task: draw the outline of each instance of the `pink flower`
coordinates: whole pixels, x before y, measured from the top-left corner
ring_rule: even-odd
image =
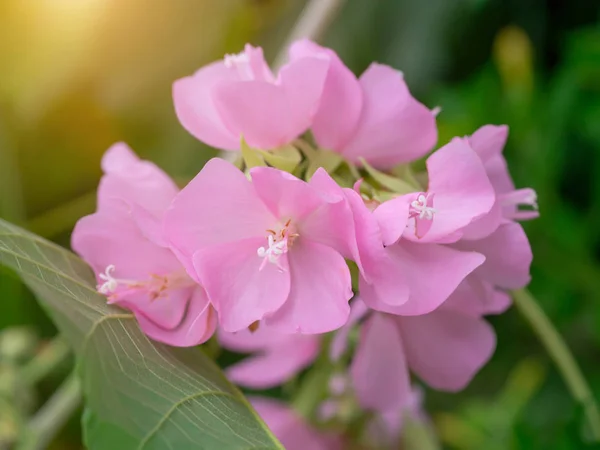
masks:
[[[329,179],[315,175],[311,180],[311,184],[332,196],[344,196],[346,203],[352,214],[352,219],[344,226],[355,235],[355,239],[350,241],[349,252],[360,270],[359,287],[362,298],[369,307],[380,311],[403,315],[415,315],[424,314],[433,310],[446,300],[466,276],[483,263],[485,258],[480,254],[472,251],[461,251],[439,244],[422,244],[399,238],[407,230],[406,225],[409,220],[409,204],[403,197],[384,203],[373,212],[368,209],[360,195],[350,189],[342,189]],[[449,213],[441,216],[441,221],[459,222]],[[475,205],[472,209],[474,216],[486,208]],[[454,207],[452,202],[445,202],[449,210]],[[440,230],[448,230],[448,227],[440,226]],[[468,222],[460,218],[462,224]],[[455,203],[460,201],[455,197]]]
[[[315,429],[307,423],[294,411],[288,406],[282,402],[276,400],[263,397],[251,397],[250,402],[257,412],[269,427],[273,433],[280,441],[287,450],[341,450],[343,448],[341,438],[331,433],[326,434]]]
[[[161,225],[162,215],[177,192],[177,188],[167,175],[152,163],[142,161],[124,144],[114,144],[103,157],[102,166],[105,173],[98,189],[98,211],[79,220],[72,234],[72,247],[93,269],[97,277],[99,292],[107,296],[110,302],[133,311],[142,330],[152,339],[176,346],[192,346],[204,342],[213,334],[216,324],[216,315],[209,303],[205,292],[187,274],[177,259],[167,247],[162,236]]]
[[[242,386],[255,389],[265,389],[281,385],[314,362],[319,353],[320,339],[317,335],[287,334],[281,334],[261,324],[258,329],[253,332],[246,329],[235,333],[228,333],[220,330],[218,335],[219,341],[224,348],[237,352],[248,353],[253,353],[253,355],[227,368],[226,374],[231,381]]]
[[[471,146],[482,160],[488,176],[496,192],[496,201],[491,211],[463,230],[464,239],[480,239],[495,231],[502,219],[509,220],[528,220],[538,217],[537,195],[533,189],[527,188],[516,190],[508,169],[505,159],[502,154],[508,135],[508,128],[505,124],[500,126],[492,125],[485,125],[477,130],[473,135],[468,138]],[[529,206],[534,210],[519,210],[519,206]]]
[[[296,58],[281,68],[277,77],[272,74],[264,59],[262,49],[247,44],[243,52],[236,55],[226,55],[223,61],[214,62],[198,70],[194,75],[180,79],[174,83],[173,94],[176,113],[182,125],[195,137],[211,146],[227,150],[238,150],[242,135],[251,146],[263,149],[273,149],[287,144],[309,128],[318,106],[328,66],[326,58],[315,56]]]
[[[387,202],[380,206],[377,215],[383,227],[390,228],[386,223],[385,210],[391,208],[399,208],[398,203],[404,201],[409,202],[409,217],[408,226],[402,235],[407,239],[417,242],[450,242],[458,240],[461,236],[460,230],[489,212],[495,201],[495,193],[481,161],[466,140],[455,138],[430,156],[427,160],[427,167],[429,183],[427,192],[414,193]]]
[[[347,216],[343,197],[327,194],[287,173],[271,168],[261,167],[250,170],[251,182],[230,163],[214,158],[203,169],[176,197],[165,217],[165,229],[171,243],[186,266],[191,276],[201,282],[218,312],[223,330],[230,332],[239,331],[262,319],[274,328],[286,333],[321,333],[333,330],[344,324],[349,314],[348,301],[352,295],[350,274],[344,258],[348,253],[347,242],[353,239],[347,225],[352,216]],[[329,177],[321,168],[317,176]]]
[[[467,251],[475,251],[485,255],[486,259],[484,263],[474,271],[474,275],[496,287],[504,289],[519,289],[524,287],[530,282],[530,267],[533,257],[528,239],[521,225],[514,222],[506,222],[501,225],[491,234],[485,238],[478,240],[462,240],[453,245],[454,248]]]
[[[392,316],[387,314],[373,313],[362,326],[360,339],[351,367],[352,380],[361,405],[376,411],[387,411],[406,403],[411,394],[409,369],[433,388],[448,391],[462,390],[492,355],[495,347],[495,335],[492,328],[473,310],[456,304],[450,299],[434,311],[424,315],[409,317]]]
[[[293,44],[290,51],[292,61],[300,61],[308,57],[319,57],[328,60],[328,70],[319,108],[312,125],[312,130],[316,140],[321,147],[341,153],[346,159],[359,164],[359,158],[363,157],[372,165],[379,168],[388,168],[398,164],[415,160],[423,156],[432,149],[438,139],[434,114],[411,96],[401,73],[387,66],[374,63],[357,79],[332,50],[321,47],[309,40],[301,40]]]

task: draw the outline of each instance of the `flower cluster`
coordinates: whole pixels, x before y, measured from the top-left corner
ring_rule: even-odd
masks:
[[[426,158],[426,171],[416,172],[412,163],[432,152],[437,142],[436,114],[412,97],[400,71],[374,63],[357,79],[334,52],[304,39],[291,45],[289,62],[274,75],[266,63],[261,49],[247,45],[244,51],[202,68],[193,75],[174,82],[174,108],[183,127],[200,140],[222,150],[239,151],[236,163],[214,158],[180,191],[164,172],[149,162],[140,160],[125,144],[115,144],[103,157],[97,212],[80,220],[73,233],[72,247],[94,268],[99,290],[110,302],[132,311],[148,337],[175,346],[192,346],[207,341],[217,329],[222,347],[253,355],[228,368],[228,376],[236,383],[256,390],[281,385],[312,364],[322,352],[328,353],[333,375],[316,415],[322,422],[351,420],[356,409],[373,412],[371,425],[390,442],[396,441],[406,411],[424,421],[411,380],[411,371],[432,388],[451,391],[462,389],[490,357],[495,347],[495,335],[483,316],[502,312],[511,305],[507,291],[527,285],[532,255],[527,238],[517,220],[537,217],[535,191],[515,188],[502,155],[508,133],[507,126],[485,125],[468,137],[456,137]],[[343,437],[321,435],[284,406],[257,397],[253,403],[283,441],[293,442],[289,448],[333,448]]]

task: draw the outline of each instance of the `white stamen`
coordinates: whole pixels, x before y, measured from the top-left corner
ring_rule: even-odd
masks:
[[[288,239],[286,235],[280,241],[275,241],[275,237],[272,235],[268,235],[268,248],[263,247],[257,248],[257,253],[259,257],[263,258],[263,261],[258,270],[262,270],[265,266],[267,262],[277,265],[280,271],[286,271],[279,262],[280,256],[288,252]]]
[[[247,54],[244,52],[236,54],[226,54],[224,57],[224,63],[225,67],[230,68],[238,67],[240,65],[249,63],[249,59]]]
[[[104,273],[99,274],[99,278],[105,282],[101,285],[98,285],[97,288],[98,292],[107,295],[114,293],[118,286],[119,282],[117,279],[112,276],[112,274],[115,270],[115,266],[111,264],[107,266]]]
[[[434,215],[437,211],[436,209],[427,205],[427,196],[424,194],[419,194],[416,200],[412,201],[411,204],[412,209],[414,210],[413,213],[418,213],[419,219],[432,220]]]

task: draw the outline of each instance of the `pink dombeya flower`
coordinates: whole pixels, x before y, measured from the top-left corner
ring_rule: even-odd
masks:
[[[460,303],[451,297],[434,311],[420,316],[404,317],[375,312],[370,315],[362,326],[359,343],[350,370],[354,387],[360,402],[366,408],[380,412],[385,412],[405,404],[411,395],[409,369],[417,374],[422,380],[435,389],[450,391],[462,390],[493,354],[496,342],[493,330],[470,305]]]
[[[341,437],[333,433],[328,433],[320,431],[310,426],[303,418],[287,405],[280,401],[263,397],[250,397],[249,400],[256,411],[287,450],[341,450],[344,448]]]
[[[415,160],[423,156],[432,149],[438,139],[434,113],[412,97],[406,85],[402,73],[388,66],[374,63],[357,79],[354,75],[343,63],[333,50],[321,47],[309,40],[299,40],[291,46],[290,53],[292,61],[301,61],[308,57],[316,57],[325,58],[328,62],[328,70],[318,111],[315,115],[311,129],[317,142],[321,147],[338,152],[353,163],[360,163],[361,157],[377,168],[389,168],[395,165]]]
[[[539,217],[536,192],[532,188],[516,189],[509,172],[506,161],[502,153],[508,137],[508,127],[504,125],[485,125],[480,128],[468,138],[470,145],[478,155],[483,163],[488,176],[496,194],[496,201],[491,211],[463,230],[463,238],[468,239],[479,239],[487,236],[494,232],[501,223],[510,220],[527,220]],[[533,208],[530,210],[519,210],[519,206],[527,206]]]
[[[99,292],[107,296],[108,301],[130,310],[134,313],[142,330],[152,339],[176,346],[191,346],[199,344],[210,338],[216,327],[217,317],[203,289],[188,276],[181,264],[167,246],[161,231],[163,214],[179,190],[165,173],[152,163],[140,160],[125,144],[119,143],[110,148],[102,159],[103,176],[98,189],[98,212],[78,220],[72,235],[72,247],[93,269],[97,278]]]
[[[257,330],[253,331],[245,329],[235,333],[230,333],[219,330],[218,337],[220,344],[228,350],[245,353],[253,353],[253,355],[227,368],[226,373],[231,381],[242,386],[255,389],[264,389],[273,387],[283,384],[312,363],[318,356],[320,345],[320,338],[316,335],[290,334],[282,334],[261,323]]]
[[[459,230],[481,215],[488,212],[494,201],[494,193],[479,159],[463,140],[455,140],[432,155],[427,162],[430,172],[430,190],[426,193],[415,193],[385,202],[371,212],[358,193],[350,189],[342,189],[327,178],[314,176],[311,183],[332,195],[344,196],[352,215],[352,221],[345,225],[355,236],[354,247],[349,247],[360,271],[359,283],[361,295],[366,303],[373,309],[399,315],[419,315],[432,311],[448,298],[465,277],[483,263],[485,256],[473,251],[461,251],[436,243],[459,240]],[[423,205],[419,210],[415,205],[419,196],[436,197],[435,204]],[[432,222],[424,227],[421,237],[415,234],[415,222]],[[419,217],[424,208],[431,208],[430,215]]]
[[[200,69],[194,75],[177,80],[172,88],[176,113],[182,125],[198,139],[214,147],[226,150],[238,150],[242,135],[250,146],[264,149],[273,149],[287,144],[309,128],[318,106],[328,66],[328,59],[317,56],[309,56],[295,59],[282,67],[275,78],[264,59],[262,49],[247,44],[243,52],[236,55],[226,55],[224,60],[215,62]]]
[[[351,216],[345,215],[343,196],[326,195],[311,185],[285,172],[273,168],[257,167],[250,171],[251,181],[238,169],[224,160],[212,159],[192,181],[177,195],[165,217],[165,233],[192,277],[201,282],[218,312],[222,328],[229,332],[239,331],[262,319],[275,329],[287,333],[322,333],[341,327],[349,314],[348,301],[352,295],[350,272],[343,257],[347,255],[346,244],[352,237],[346,223],[351,222]],[[330,177],[321,168],[318,176]]]

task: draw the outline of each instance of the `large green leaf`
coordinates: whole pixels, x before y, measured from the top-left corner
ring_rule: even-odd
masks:
[[[176,349],[150,341],[139,329],[132,315],[118,308],[107,305],[105,299],[96,292],[94,278],[86,264],[72,253],[0,219],[0,262],[15,269],[38,297],[79,356],[79,368],[87,409],[84,418],[84,429],[87,447],[91,449],[278,449],[282,448],[239,391],[227,381],[217,366],[198,349]]]

